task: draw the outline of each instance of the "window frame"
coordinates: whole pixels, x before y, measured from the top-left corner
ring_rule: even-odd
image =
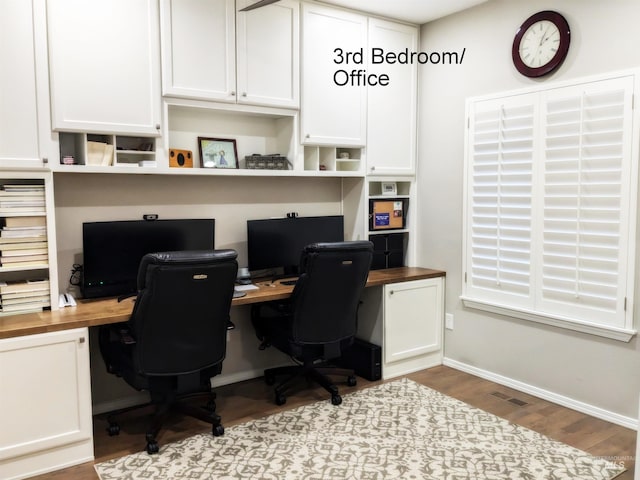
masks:
[[[634,297],[637,262],[635,249],[637,236],[639,132],[638,112],[633,103],[634,92],[638,91],[639,69],[538,86],[520,90],[467,99],[464,162],[463,243],[463,280],[461,300],[466,307],[628,342],[637,332],[634,328]],[[630,106],[625,101],[621,107],[626,114],[620,121],[623,153],[620,161],[627,170],[622,172],[624,181],[620,182],[620,191],[623,195],[619,217],[624,224],[618,238],[623,251],[616,265],[618,279],[616,294],[623,293],[617,297],[615,309],[607,322],[580,319],[577,308],[561,308],[557,311],[541,310],[541,290],[543,228],[545,199],[545,173],[549,136],[546,131],[548,117],[544,117],[555,92],[594,88],[609,81],[624,86],[624,95],[631,95]],[[529,292],[523,296],[513,295],[496,290],[478,288],[478,273],[470,269],[479,262],[471,263],[477,245],[473,240],[478,202],[473,202],[475,193],[471,189],[478,186],[477,176],[473,176],[478,167],[477,152],[473,150],[478,144],[475,119],[476,107],[491,109],[501,102],[512,109],[520,103],[530,102],[534,111],[531,171],[531,237],[529,263],[531,277],[528,281]],[[496,212],[500,211],[501,196],[496,194]],[[507,129],[502,122],[499,127],[500,138]],[[496,241],[500,242],[500,232],[496,229]],[[496,164],[502,165],[502,151]],[[588,135],[580,130],[580,140]],[[497,180],[497,192],[502,184]],[[576,240],[577,249],[583,244]],[[497,249],[495,256],[500,262]]]

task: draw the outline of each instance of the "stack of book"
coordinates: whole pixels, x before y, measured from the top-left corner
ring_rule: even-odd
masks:
[[[51,307],[49,285],[49,279],[41,279],[39,280],[25,280],[0,282],[0,312],[8,314],[12,314],[18,312],[41,311],[46,307]]]
[[[17,214],[22,215],[45,215],[45,198],[44,185],[20,184],[5,184],[0,187],[0,216],[9,216]]]
[[[23,216],[19,217],[6,217],[0,233],[0,267],[29,267],[33,268],[46,267],[48,263],[46,220],[45,216]]]

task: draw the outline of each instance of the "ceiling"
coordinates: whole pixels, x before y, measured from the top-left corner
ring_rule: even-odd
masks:
[[[488,0],[320,0],[326,3],[375,14],[386,17],[405,21],[417,24],[423,24],[435,19],[463,10],[485,2]]]

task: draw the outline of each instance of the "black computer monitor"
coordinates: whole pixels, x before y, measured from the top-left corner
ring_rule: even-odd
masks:
[[[132,220],[83,223],[83,280],[81,284],[82,295],[86,298],[91,298],[122,295],[137,292],[137,272],[141,258],[147,253],[167,251],[196,250],[207,250],[214,249],[215,228],[215,219],[173,219],[169,220]]]
[[[260,270],[283,270],[273,274],[294,275],[298,274],[298,266],[302,250],[308,244],[319,242],[327,242],[344,241],[344,217],[340,215],[333,216],[321,216],[251,220],[247,221],[248,261],[248,268],[253,272]]]

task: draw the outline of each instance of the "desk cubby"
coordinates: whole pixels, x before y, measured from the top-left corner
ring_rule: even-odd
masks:
[[[156,167],[156,141],[155,137],[139,136],[130,136],[92,133],[59,132],[59,141],[60,165],[54,169],[62,171],[71,171],[84,167],[95,170],[108,172],[115,167]]]
[[[404,265],[410,265],[415,262],[415,227],[416,209],[415,182],[390,177],[373,181],[367,181],[367,218],[371,218],[372,213],[370,209],[371,203],[376,200],[385,201],[402,201],[405,218],[404,228],[384,229],[371,229],[371,222],[368,222],[367,229],[368,238],[376,245],[377,254],[376,263],[376,268],[389,268]],[[383,194],[383,184],[395,183],[395,194]]]
[[[322,171],[353,173],[363,175],[364,156],[362,148],[327,147],[323,146],[304,146],[304,170],[314,172],[324,172]]]

